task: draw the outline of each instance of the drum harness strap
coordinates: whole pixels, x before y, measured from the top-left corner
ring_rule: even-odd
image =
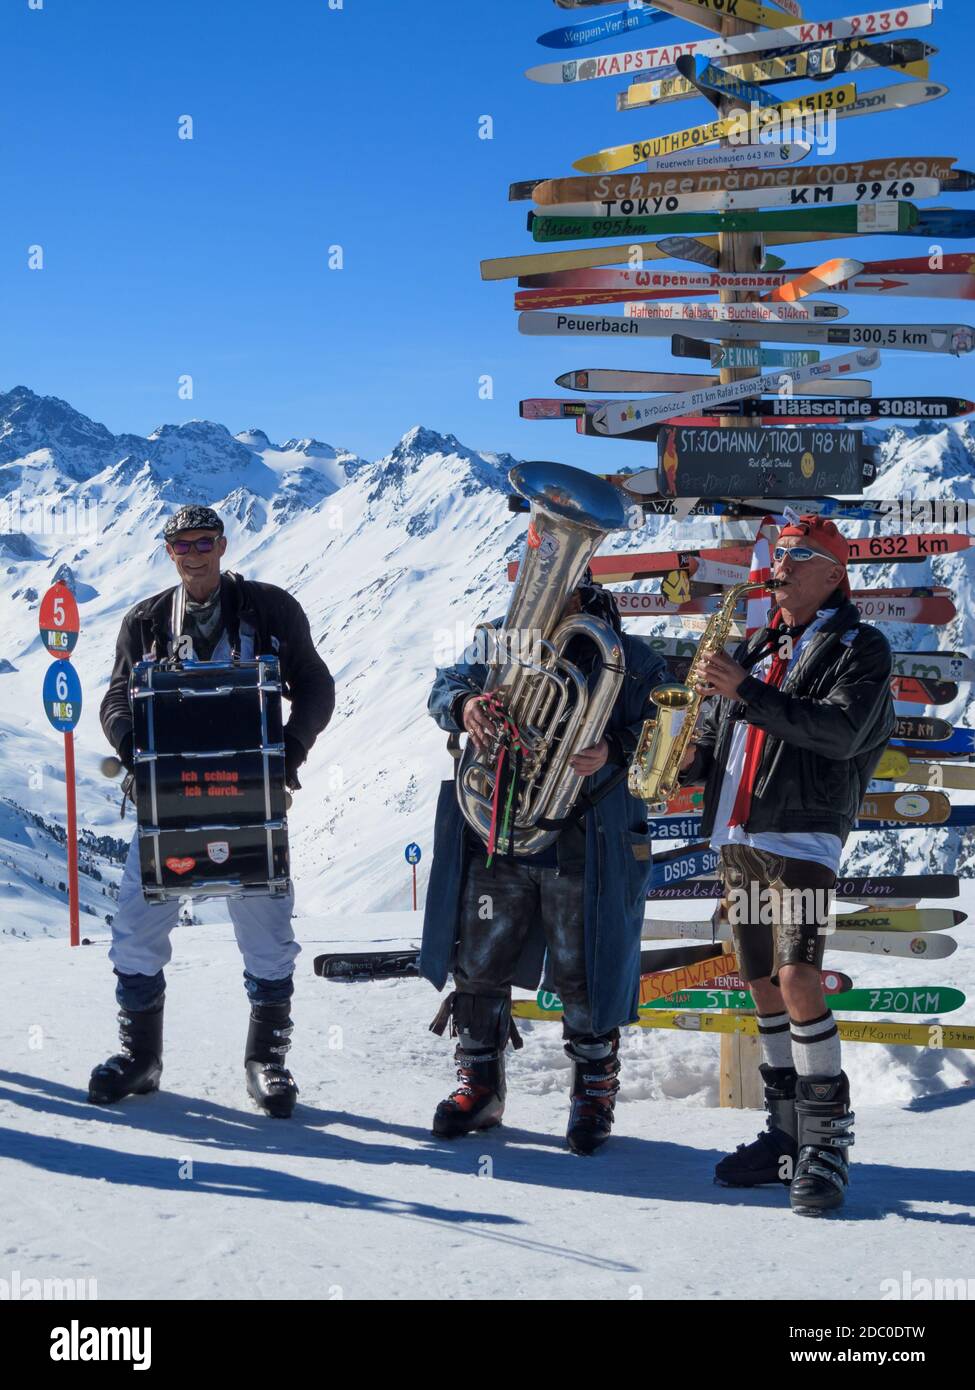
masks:
[[[182,634],[185,615],[185,590],[181,583],[174,589],[170,606],[170,618],[168,630],[160,611],[146,618],[151,625],[151,639],[147,646],[145,632],[143,640],[143,660],[179,662],[174,652],[174,639]],[[221,586],[221,601],[225,620],[224,625],[230,650],[230,659],[236,661],[240,659],[240,593],[239,575],[226,571]],[[135,773],[128,773],[121,785],[120,819],[125,819],[128,800],[135,807]],[[255,623],[255,649],[264,649],[258,629],[260,624]],[[277,646],[276,642],[270,638],[270,645]]]

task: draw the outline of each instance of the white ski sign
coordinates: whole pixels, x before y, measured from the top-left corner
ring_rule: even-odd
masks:
[[[605,406],[592,416],[593,426],[600,433],[608,435],[622,435],[651,423],[697,413],[701,410],[727,402],[779,391],[806,382],[845,374],[854,371],[875,371],[881,364],[881,354],[875,350],[850,353],[802,368],[775,371],[739,381],[720,384],[690,392],[641,400],[624,401]]]
[[[806,303],[758,303],[700,304],[677,302],[637,301],[624,303],[624,313],[627,318],[666,321],[725,323],[730,322],[757,323],[775,323],[806,322],[818,320],[835,320],[846,316],[849,311],[844,306],[818,301]]]
[[[527,70],[526,76],[535,82],[561,85],[597,79],[645,74],[664,75],[654,70],[672,68],[677,58],[686,55],[710,58],[729,58],[766,52],[801,51],[813,44],[827,44],[834,40],[854,37],[879,39],[932,25],[933,13],[929,2],[892,9],[876,10],[833,20],[803,22],[771,32],[759,32],[665,45],[651,46],[598,56],[539,65]]]

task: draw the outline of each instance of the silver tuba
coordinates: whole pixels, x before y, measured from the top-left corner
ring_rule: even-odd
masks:
[[[606,481],[578,469],[546,461],[518,464],[508,475],[513,488],[531,503],[526,543],[503,627],[479,624],[474,642],[483,646],[490,671],[483,693],[496,692],[521,735],[523,763],[516,794],[512,838],[514,855],[536,854],[552,843],[560,831],[539,826],[539,820],[558,820],[570,812],[584,780],[570,768],[568,759],[601,739],[626,671],[620,638],[609,623],[582,613],[560,620],[566,601],[578,585],[594,553],[607,534],[626,527],[624,504],[619,492]],[[486,754],[479,754],[469,738],[457,774],[458,803],[466,821],[486,843],[491,825],[498,739]],[[584,674],[563,655],[570,641],[579,636],[591,641],[602,665],[591,692]],[[506,853],[508,845],[498,842],[497,851]]]

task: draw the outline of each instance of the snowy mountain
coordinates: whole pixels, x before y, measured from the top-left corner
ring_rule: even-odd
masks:
[[[0,758],[5,814],[0,823],[2,930],[32,933],[64,930],[48,884],[37,884],[40,858],[64,851],[43,826],[64,825],[62,750],[39,705],[41,681],[49,660],[36,632],[39,597],[60,572],[69,578],[80,603],[82,630],[74,658],[86,695],[77,741],[80,822],[93,836],[128,837],[133,824],[118,821],[117,788],[97,771],[106,749],[96,716],[122,615],[135,601],[170,584],[174,575],[160,538],[162,519],[184,501],[213,504],[228,525],[227,567],[287,587],[303,604],[337,685],[337,714],[307,764],[292,815],[292,848],[302,915],[402,908],[410,887],[402,846],[414,839],[422,845],[421,889],[429,867],[434,806],[440,780],[450,774],[444,738],[425,713],[433,670],[460,652],[477,620],[503,612],[507,601],[506,560],[519,554],[526,521],[505,508],[510,457],[469,449],[452,436],[415,426],[381,459],[371,461],[311,438],[274,443],[257,427],[235,434],[208,420],[161,426],[146,437],[117,435],[58,400],[18,387],[0,398],[0,519],[0,565],[4,618]],[[975,436],[967,424],[875,432],[885,462],[876,497],[971,497]],[[912,566],[857,568],[857,585],[945,583],[958,594],[958,618],[937,633],[911,625],[885,628],[895,647],[975,651],[971,568],[963,555]],[[863,835],[851,843],[846,864],[884,873],[975,862],[970,835],[939,830]],[[607,539],[603,552],[715,542],[719,528],[707,519],[659,522]],[[118,874],[111,855],[85,890],[91,911],[104,917],[103,886]],[[953,706],[930,712],[970,725],[972,693],[966,684]],[[675,632],[673,624],[640,620],[634,630]],[[750,537],[748,526],[719,533]]]
[[[569,1070],[555,1023],[525,1024],[526,1047],[511,1057],[506,1125],[472,1145],[431,1142],[426,1126],[452,1075],[449,1043],[427,1031],[436,995],[420,981],[327,985],[310,972],[315,951],[416,939],[403,846],[419,842],[421,902],[430,863],[435,797],[451,763],[425,705],[434,669],[461,651],[475,622],[506,609],[505,561],[520,552],[526,520],[506,510],[508,457],[469,449],[452,436],[416,426],[375,462],[309,438],[276,445],[256,427],[234,435],[211,421],[162,426],[146,438],[116,436],[66,405],[19,388],[0,398],[0,589],[4,613],[0,719],[0,936],[8,1005],[0,1030],[5,1070],[0,1155],[8,1158],[9,1253],[33,1272],[35,1249],[56,1249],[78,1277],[97,1272],[100,1296],[167,1296],[178,1278],[185,1296],[238,1297],[242,1288],[275,1297],[392,1296],[423,1289],[431,1266],[450,1297],[537,1296],[538,1280],[553,1297],[724,1296],[714,1271],[733,1267],[745,1245],[782,1243],[783,1192],[712,1196],[711,1172],[717,1156],[755,1133],[756,1117],[716,1108],[719,1073],[716,1037],[626,1028],[614,1151],[590,1166],[562,1152]],[[246,1017],[238,954],[222,903],[205,904],[174,943],[163,1092],[102,1113],[83,1103],[88,1069],[112,1050],[114,1008],[106,923],[132,823],[118,820],[118,789],[97,770],[106,748],[96,716],[122,615],[139,598],[170,585],[174,573],[159,538],[163,517],[185,500],[213,504],[227,520],[229,567],[288,588],[302,601],[337,684],[337,712],[303,772],[290,820],[300,943],[293,1064],[302,1092],[294,1125],[271,1142],[245,1101],[240,1063]],[[924,1271],[935,1220],[942,1270],[961,1271],[971,1131],[959,1106],[975,1077],[970,1051],[852,1045],[843,1049],[859,1119],[848,1219],[871,1222],[871,1242],[835,1242],[821,1296],[875,1298],[880,1280],[903,1267]],[[37,633],[39,597],[59,573],[75,588],[83,627],[73,659],[86,693],[77,744],[82,931],[90,949],[67,950],[63,753],[39,703],[48,658]],[[971,497],[975,436],[962,425],[877,434],[885,465],[876,497]],[[975,652],[972,567],[963,555],[914,566],[857,568],[857,587],[944,582],[957,593],[958,617],[945,628],[886,627],[894,647]],[[915,829],[853,836],[844,866],[882,872],[975,868],[971,833]],[[953,985],[975,995],[975,953],[964,925],[949,962],[827,955],[862,987]],[[735,1294],[784,1297],[807,1297],[809,1268],[822,1266],[818,1225],[791,1222],[788,1261],[760,1261]],[[606,541],[603,550],[688,547],[720,538],[714,522],[656,523]],[[90,1231],[108,1228],[121,1192],[153,1240],[153,1260],[137,1260],[124,1240],[94,1247]],[[711,1259],[692,1271],[681,1251],[706,1210]],[[968,685],[940,715],[970,727],[973,695]],[[57,1194],[49,1220],[35,1202],[38,1168]],[[186,1219],[204,1256],[186,1283]],[[328,1208],[331,1253],[322,1264],[322,1207]],[[175,1181],[190,1155],[203,1182]],[[944,1021],[971,1024],[971,1002]],[[682,903],[666,903],[658,915],[684,916]],[[288,1260],[268,1263],[269,1248],[288,1249]],[[497,1182],[473,1181],[496,1162]],[[742,523],[719,535],[749,538]],[[659,620],[636,630],[678,630]]]

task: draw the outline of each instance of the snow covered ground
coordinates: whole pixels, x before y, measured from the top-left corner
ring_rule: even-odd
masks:
[[[732,1192],[712,1185],[711,1168],[722,1152],[755,1135],[761,1116],[715,1108],[718,1040],[661,1031],[627,1030],[616,1132],[608,1148],[592,1160],[573,1157],[563,1147],[569,1073],[557,1024],[526,1024],[524,1050],[510,1057],[507,1123],[493,1133],[446,1144],[428,1133],[433,1109],[452,1081],[449,1044],[426,1031],[438,998],[422,980],[336,985],[313,977],[312,957],[342,941],[394,945],[414,941],[419,919],[407,911],[300,920],[293,1066],[302,1094],[291,1123],[260,1117],[244,1094],[242,1060],[247,1011],[232,931],[218,924],[178,929],[168,979],[164,1092],[101,1110],[83,1102],[88,1070],[115,1047],[113,985],[104,935],[74,952],[54,938],[2,943],[5,1006],[0,1023],[0,1183],[5,1196],[0,1277],[95,1279],[99,1298],[612,1299],[659,1298],[879,1298],[885,1278],[975,1278],[975,1187],[970,1169],[975,1131],[975,1054],[848,1045],[845,1052],[858,1118],[853,1185],[842,1225],[792,1216],[784,1191]],[[832,956],[859,983],[954,984],[975,1000],[975,948],[966,944],[946,963]],[[975,1022],[975,1006],[966,1003],[949,1021]],[[975,893],[958,904],[975,913]]]
[[[710,1182],[716,1157],[755,1134],[763,1117],[716,1108],[718,1039],[631,1028],[625,1040],[616,1136],[596,1159],[575,1159],[563,1147],[569,1073],[556,1023],[526,1024],[524,1050],[511,1056],[505,1128],[448,1146],[428,1134],[434,1106],[452,1086],[451,1044],[428,1033],[437,997],[423,981],[334,986],[312,976],[311,957],[339,941],[391,945],[416,939],[419,918],[396,910],[409,900],[404,844],[421,843],[420,894],[426,887],[437,786],[451,764],[425,706],[433,671],[463,648],[475,621],[504,612],[510,591],[504,566],[522,547],[526,519],[506,511],[508,457],[467,448],[452,436],[417,426],[376,462],[310,439],[274,444],[262,433],[201,421],[162,426],[147,438],[114,434],[61,401],[19,388],[0,396],[0,686],[0,1278],[95,1279],[100,1297],[163,1298],[771,1297],[877,1298],[881,1279],[974,1277],[975,1053],[849,1045],[845,1052],[858,1118],[853,1192],[842,1220],[868,1239],[838,1240],[835,1224],[792,1217],[783,1191],[725,1192]],[[302,912],[293,1063],[302,1099],[290,1124],[258,1116],[244,1094],[242,1058],[247,1012],[237,951],[221,904],[204,905],[200,925],[178,930],[169,978],[164,1093],[101,1111],[83,1102],[89,1069],[117,1046],[106,926],[132,821],[119,822],[116,787],[97,771],[106,746],[96,717],[122,613],[173,579],[158,536],[165,515],[187,500],[215,505],[228,522],[228,564],[297,595],[338,684],[336,717],[309,760],[291,818],[292,865]],[[74,585],[83,628],[74,659],[86,696],[77,738],[82,930],[95,944],[71,952],[65,943],[64,762],[37,698],[49,658],[37,634],[39,598],[57,575]],[[876,497],[971,497],[975,434],[965,423],[876,433],[883,461]],[[896,650],[975,651],[971,552],[921,564],[859,568],[862,587],[946,583],[956,593],[958,618],[941,628],[885,624]],[[856,835],[843,862],[846,873],[975,872],[973,832],[919,827]],[[956,931],[961,948],[945,963],[834,955],[857,986],[955,985],[973,1001],[945,1021],[975,1024],[975,892],[957,902],[974,918]],[[607,541],[603,552],[696,546],[751,533],[696,519],[657,522]],[[975,688],[965,681],[950,704],[898,708],[973,727]],[[55,498],[71,525],[28,525],[31,505]],[[636,633],[675,634],[673,623],[637,620]]]

